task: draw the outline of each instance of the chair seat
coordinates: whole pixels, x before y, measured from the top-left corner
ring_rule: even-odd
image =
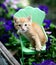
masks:
[[[36,51],[31,49],[29,49],[25,47],[23,47],[22,52],[23,50],[24,54],[36,54]]]

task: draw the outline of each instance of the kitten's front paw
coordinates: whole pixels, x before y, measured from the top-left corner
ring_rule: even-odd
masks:
[[[35,48],[31,48],[31,50],[35,50]]]
[[[39,47],[35,49],[38,51],[41,51],[42,47]]]

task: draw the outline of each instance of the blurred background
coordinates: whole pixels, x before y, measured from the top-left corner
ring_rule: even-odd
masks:
[[[39,63],[43,61],[43,60],[47,60],[50,59],[54,61],[55,63],[56,61],[56,0],[0,0],[0,40],[6,47],[7,48],[11,50],[17,50],[15,55],[14,55],[16,59],[20,62],[19,59],[21,57],[21,53],[18,52],[21,52],[21,48],[19,42],[19,38],[18,40],[19,37],[16,32],[15,27],[14,29],[13,18],[14,14],[19,10],[28,6],[37,7],[45,12],[46,14],[45,20],[44,20],[46,24],[45,28],[46,27],[45,31],[46,29],[46,32],[49,32],[47,33],[48,37],[48,42],[46,44],[47,51],[44,53],[41,52],[37,59],[37,61],[36,60],[34,56],[30,56],[29,58],[26,57],[28,56],[25,56],[26,60],[25,65],[29,64],[28,63],[32,63],[34,61],[38,62]],[[31,62],[27,61],[27,58],[28,60],[30,59],[30,61]]]

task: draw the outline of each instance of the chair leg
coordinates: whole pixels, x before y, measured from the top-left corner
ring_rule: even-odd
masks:
[[[20,61],[21,65],[24,65],[24,63],[21,57]]]
[[[24,65],[24,55],[22,50],[22,58],[20,59],[21,65]]]

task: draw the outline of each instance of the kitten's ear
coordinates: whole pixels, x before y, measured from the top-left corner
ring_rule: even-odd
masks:
[[[26,18],[31,22],[32,22],[32,18],[33,17],[29,16]]]
[[[16,23],[17,18],[18,17],[13,17],[13,18]]]

